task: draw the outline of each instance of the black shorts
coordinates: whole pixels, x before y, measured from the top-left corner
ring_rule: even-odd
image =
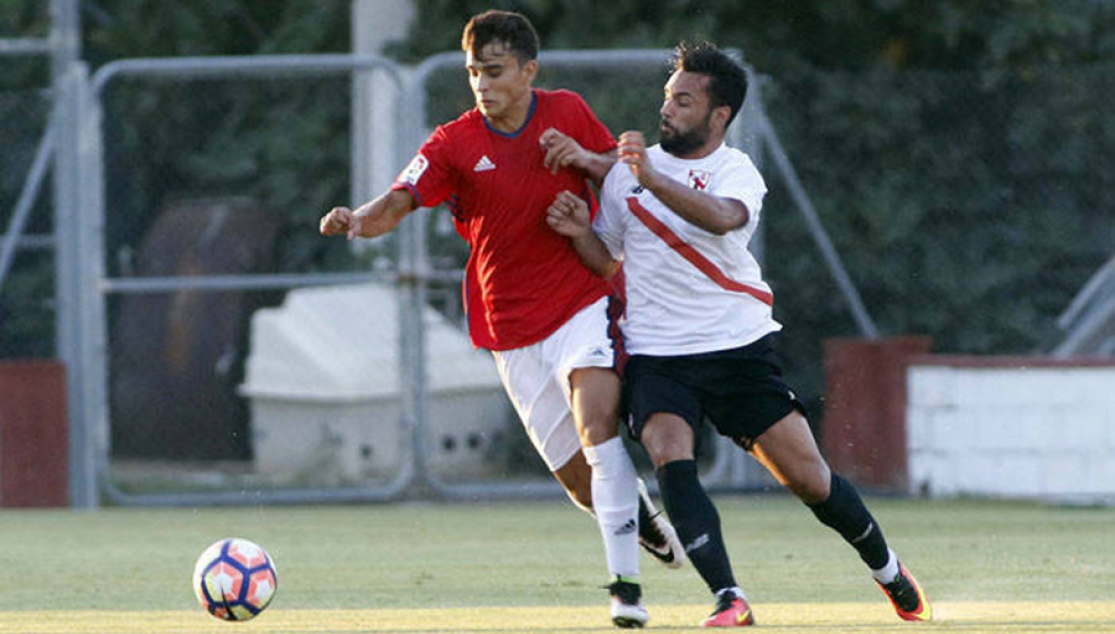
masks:
[[[774,348],[776,334],[772,333],[744,347],[700,354],[673,356],[632,355],[626,365],[624,379],[624,401],[629,433],[638,441],[648,416],[660,412],[672,413],[684,418],[696,432],[706,416],[719,433],[735,440],[746,448],[763,432],[796,409],[804,410],[783,379],[782,363]]]

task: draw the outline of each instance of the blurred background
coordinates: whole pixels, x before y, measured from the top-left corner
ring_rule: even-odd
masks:
[[[556,494],[505,399],[487,354],[470,349],[461,328],[460,271],[468,252],[444,209],[423,210],[391,237],[357,244],[318,236],[317,219],[333,205],[362,203],[382,191],[433,127],[472,107],[458,41],[469,16],[492,7],[520,11],[534,21],[544,49],[538,86],[578,90],[615,134],[634,127],[654,135],[669,50],[681,39],[707,39],[737,53],[751,71],[751,93],[731,139],[752,154],[768,182],[762,232],[755,245],[775,294],[787,370],[831,459],[869,489],[910,494],[1059,495],[1111,499],[1115,448],[1115,373],[1115,126],[1106,123],[1115,93],[1115,3],[1105,0],[962,2],[843,0],[824,2],[345,0],[0,0],[0,403],[0,503],[10,505],[187,504]],[[770,489],[770,479],[708,437],[702,458],[709,484],[727,490]],[[1005,456],[1018,460],[973,490],[965,477]],[[982,456],[948,454],[949,445],[984,448]],[[974,383],[992,373],[996,388]]]

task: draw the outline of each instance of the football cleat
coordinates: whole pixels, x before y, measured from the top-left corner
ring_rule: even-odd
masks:
[[[702,627],[742,627],[754,625],[755,621],[752,611],[745,597],[731,589],[718,592],[714,610],[710,616],[703,621]]]
[[[617,577],[615,581],[606,587],[611,595],[611,616],[613,624],[620,628],[642,628],[648,620],[649,616],[647,611],[641,602],[641,586],[636,582]]]
[[[886,584],[878,583],[888,598],[898,616],[907,621],[929,621],[932,617],[931,607],[917,581],[899,561],[899,573],[895,580]]]
[[[667,567],[673,569],[681,568],[686,559],[683,548],[674,528],[663,514],[655,508],[643,480],[638,478],[639,504],[639,543],[650,554]]]

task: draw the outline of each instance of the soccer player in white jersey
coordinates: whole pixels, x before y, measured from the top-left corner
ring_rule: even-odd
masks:
[[[744,69],[712,44],[680,44],[661,108],[660,144],[647,148],[640,132],[624,132],[619,139],[620,159],[604,180],[599,214],[590,222],[587,206],[578,198],[562,191],[550,207],[548,221],[555,231],[570,238],[586,266],[603,276],[613,275],[622,260],[628,304],[621,325],[629,357],[624,376],[629,432],[644,445],[655,467],[665,507],[691,561],[715,596],[715,611],[702,623],[708,627],[748,626],[755,622],[749,605],[735,579],[723,541],[718,512],[699,481],[694,446],[700,423],[706,416],[720,433],[730,438],[759,461],[810,508],[820,521],[835,530],[857,551],[901,618],[908,620],[930,620],[932,611],[920,586],[887,545],[882,532],[853,485],[831,470],[819,452],[800,404],[785,383],[773,340],[782,326],[772,317],[773,296],[747,246],[757,226],[766,184],[746,154],[723,144],[725,131],[743,104],[747,85]]]

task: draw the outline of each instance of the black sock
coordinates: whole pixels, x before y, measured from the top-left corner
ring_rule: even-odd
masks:
[[[834,529],[851,545],[855,548],[864,562],[872,569],[879,569],[885,566],[889,558],[887,544],[879,526],[864,504],[854,485],[832,471],[830,496],[822,502],[808,506],[822,523]]]
[[[657,469],[656,474],[664,507],[692,563],[712,592],[736,585],[722,537],[718,512],[699,481],[697,463],[693,460],[681,460],[668,463]]]

